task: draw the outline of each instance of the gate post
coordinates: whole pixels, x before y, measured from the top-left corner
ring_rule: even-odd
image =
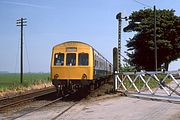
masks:
[[[115,80],[114,81],[115,83],[114,90],[117,91],[118,83],[117,76],[118,78],[118,71],[115,71],[115,75],[114,76]]]
[[[113,81],[114,85],[113,83],[114,87],[114,93],[117,89],[117,80],[118,66],[118,54],[117,49],[115,46],[113,49],[113,75],[114,83]]]

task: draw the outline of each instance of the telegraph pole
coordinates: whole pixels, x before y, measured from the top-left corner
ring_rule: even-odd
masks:
[[[122,19],[125,19],[127,21],[128,20],[127,17],[122,18],[121,16],[121,12],[116,15],[116,19],[118,20],[118,62],[117,71],[119,71],[121,66],[121,29]]]
[[[21,18],[17,20],[17,26],[20,26],[21,28],[21,50],[20,54],[21,52],[20,59],[20,81],[22,84],[23,80],[23,27],[26,26],[27,21],[26,20],[28,19],[24,18]]]
[[[155,51],[155,71],[157,71],[157,47],[156,34],[156,7],[154,5],[154,37]]]

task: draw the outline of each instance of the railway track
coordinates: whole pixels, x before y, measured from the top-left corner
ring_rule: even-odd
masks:
[[[32,113],[41,109],[52,104],[57,102],[57,101],[61,100],[65,97],[67,97],[71,94],[68,94],[63,97],[61,97],[49,102],[44,105],[38,107],[32,110],[18,116],[14,117],[13,116],[13,120],[20,118],[28,114]]]
[[[32,113],[33,114],[35,112],[42,110],[42,109],[55,103],[68,97],[71,95],[75,94],[79,91],[74,92],[69,94],[67,94],[52,101],[48,102],[45,104],[38,107],[34,109],[19,115],[15,117],[9,118],[8,119],[12,120],[16,120],[23,119],[23,116],[24,118],[27,114],[28,115]],[[75,101],[77,102],[72,103],[69,105],[57,115],[50,119],[51,120],[55,120],[63,114],[70,109],[80,101]]]
[[[2,111],[2,118],[5,119],[11,120],[30,119],[42,119],[55,120],[60,118],[68,111],[72,109],[72,107],[79,103],[82,100],[88,96],[90,92],[88,89],[84,88],[83,88],[76,91],[70,93],[70,92],[65,95],[60,97],[61,98],[53,97],[55,95],[51,94],[46,96],[39,97],[33,100],[33,102],[28,103],[23,106],[13,107],[13,109],[10,108],[10,112],[8,108],[4,113]],[[49,111],[54,111],[50,116]]]
[[[19,104],[30,101],[38,97],[49,94],[57,91],[56,90],[54,87],[49,87],[47,88],[33,92],[17,96],[6,98],[0,99],[0,111],[1,111],[9,107],[18,105]]]
[[[78,103],[79,102],[76,102],[74,103],[67,108],[65,109],[60,113],[50,120],[55,120],[59,118],[59,117],[70,109]]]

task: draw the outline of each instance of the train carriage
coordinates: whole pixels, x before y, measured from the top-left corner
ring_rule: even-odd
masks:
[[[92,47],[88,44],[76,41],[68,41],[70,42],[65,42],[57,45],[53,47],[52,53],[51,66],[51,74],[52,84],[56,87],[60,86],[61,87],[70,87],[70,88],[78,86],[84,86],[88,85],[93,84],[99,80],[100,78],[104,78],[110,76],[112,73],[112,64],[107,60],[98,52]]]

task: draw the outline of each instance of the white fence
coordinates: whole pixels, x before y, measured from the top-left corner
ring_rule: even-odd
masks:
[[[180,75],[180,71],[163,72],[159,71],[161,72],[129,72],[119,73],[115,72],[114,81],[115,79],[115,91],[120,91],[125,93],[129,93],[144,94],[154,96],[165,96],[178,97],[176,98],[180,99],[180,78],[179,80]]]

